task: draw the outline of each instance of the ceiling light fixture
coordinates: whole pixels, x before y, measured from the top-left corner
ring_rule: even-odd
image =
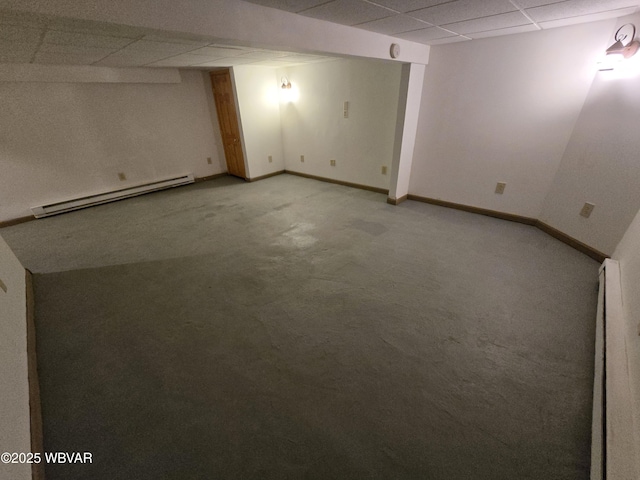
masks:
[[[606,55],[599,68],[601,71],[612,70],[622,61],[633,57],[637,52],[640,47],[640,43],[638,40],[634,40],[636,31],[635,26],[630,23],[622,26],[617,30],[614,37],[615,41],[606,51]]]
[[[286,76],[283,76],[281,79],[281,88],[284,89],[291,89],[292,87],[291,83],[290,82]]]

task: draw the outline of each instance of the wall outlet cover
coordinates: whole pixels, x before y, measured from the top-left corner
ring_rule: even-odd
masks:
[[[386,175],[387,173],[387,166],[382,166],[382,167],[381,171],[383,175]]]
[[[595,204],[590,203],[586,202],[582,208],[579,214],[585,218],[589,218],[591,214],[595,207]]]
[[[121,172],[119,172],[118,175],[118,177],[120,181],[124,181],[126,180],[126,176],[125,173]]]
[[[207,157],[207,162],[208,164],[212,164],[212,159],[211,157]]]
[[[506,183],[504,182],[498,182],[495,189],[495,193],[498,194],[503,194],[505,190],[506,186]]]
[[[332,159],[330,161],[330,165],[332,166],[336,166],[336,160]]]
[[[273,160],[271,155],[269,155],[268,158],[268,162],[271,163],[272,163]]]
[[[304,159],[304,155],[300,155],[300,161],[302,162],[306,161]]]

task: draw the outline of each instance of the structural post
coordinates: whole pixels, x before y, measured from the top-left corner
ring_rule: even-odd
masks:
[[[396,205],[406,199],[409,192],[409,183],[415,145],[425,70],[425,65],[419,64],[403,64],[401,82],[394,146],[390,188],[387,202]]]

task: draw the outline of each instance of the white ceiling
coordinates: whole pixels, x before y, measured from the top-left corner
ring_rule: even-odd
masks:
[[[73,19],[64,19],[0,10],[0,63],[26,63],[68,65],[89,65],[115,67],[190,67],[202,69],[247,64],[280,67],[327,61],[332,57],[284,51],[276,51],[224,44],[220,39],[169,33],[160,31]],[[627,15],[639,11],[640,0],[335,0],[250,0],[250,2],[318,19],[368,30],[430,45],[536,30]]]
[[[247,64],[279,67],[326,61],[333,58],[285,51],[275,51],[220,44],[213,38],[173,34],[144,29],[81,20],[53,18],[0,10],[0,63],[21,63],[106,66],[111,67],[193,67],[202,69]]]
[[[639,11],[640,0],[328,0],[246,0],[252,3],[287,11],[301,15],[393,36],[424,44],[433,45],[536,30],[623,16]]]

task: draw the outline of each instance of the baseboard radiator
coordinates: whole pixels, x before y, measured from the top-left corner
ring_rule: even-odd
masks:
[[[173,187],[194,183],[194,174],[188,174],[182,176],[108,192],[83,197],[61,202],[31,208],[33,215],[37,218],[41,218],[93,206],[127,198]]]
[[[607,258],[600,269],[600,282],[597,313],[595,367],[593,401],[591,461],[591,480],[617,480],[638,478],[636,474],[636,465],[633,418],[632,413],[633,405],[626,345],[625,328],[623,313],[619,263]]]

